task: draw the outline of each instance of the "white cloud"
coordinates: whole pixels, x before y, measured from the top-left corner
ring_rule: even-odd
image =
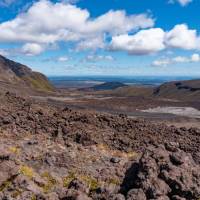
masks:
[[[194,0],[169,0],[169,3],[173,3],[178,2],[181,6],[185,6],[192,2]]]
[[[196,30],[192,30],[188,29],[188,26],[184,24],[180,24],[182,25],[176,25],[173,29],[166,33],[165,40],[165,42],[168,47],[184,49],[189,50],[198,48],[199,44],[199,37],[198,39]]]
[[[80,51],[89,49],[94,50],[98,48],[99,48],[103,49],[105,46],[104,41],[102,37],[97,37],[95,38],[91,38],[80,41],[77,45],[76,48],[77,51]]]
[[[91,62],[106,61],[112,61],[115,59],[110,55],[98,55],[92,54],[87,56],[86,56],[85,60]]]
[[[160,51],[164,49],[165,49],[164,40],[164,38],[165,34],[163,30],[159,28],[151,28],[153,29],[143,30],[140,31],[134,35],[122,35],[113,37],[111,43],[111,50],[121,50],[126,51],[130,54],[134,54],[139,55],[148,54]]]
[[[193,54],[191,57],[191,61],[194,62],[200,62],[200,55],[198,54]]]
[[[172,62],[167,58],[164,59],[156,60],[151,64],[154,66],[166,66],[170,64]]]
[[[133,15],[127,16],[125,11],[112,11],[112,10],[97,18],[92,21],[91,20],[86,23],[86,27],[83,27],[88,29],[83,32],[93,33],[93,32],[97,33],[106,32],[113,34],[122,34],[132,30],[136,30],[139,28],[146,28],[151,27],[154,25],[154,21],[146,15],[145,14]]]
[[[22,48],[22,50],[21,50],[23,54],[30,56],[38,55],[39,54],[43,52],[44,51],[44,47],[36,43],[29,43],[25,44]]]
[[[143,55],[158,52],[164,49],[175,49],[192,50],[196,50],[200,49],[200,38],[197,34],[196,30],[189,29],[187,25],[183,24],[179,24],[181,25],[176,25],[173,29],[167,32],[159,28],[153,28],[145,30],[142,30],[133,35],[127,35],[129,34],[115,36],[113,37],[110,45],[110,49],[112,50],[125,51],[129,53],[130,54],[139,55]]]
[[[179,3],[183,6],[185,6],[193,1],[194,0],[178,0]]]
[[[65,62],[69,60],[69,58],[65,56],[61,57],[60,56],[57,60],[59,61],[57,62]]]
[[[183,56],[176,56],[178,57],[174,57],[172,60],[172,62],[177,63],[181,63],[190,62],[191,59]]]
[[[20,14],[12,20],[0,23],[0,42],[10,42],[23,43],[23,52],[29,55],[36,55],[44,51],[46,46],[56,46],[60,41],[67,42],[73,42],[77,51],[87,50],[88,49],[95,50],[99,48],[105,49],[109,46],[109,50],[116,50],[125,51],[131,54],[138,55],[142,55],[154,53],[167,49],[176,48],[188,50],[195,49],[200,49],[200,40],[196,30],[189,29],[187,25],[183,24],[177,25],[171,30],[167,31],[167,32],[160,28],[152,28],[154,25],[154,19],[146,14],[128,15],[124,10],[113,10],[94,18],[91,17],[88,10],[80,8],[75,5],[70,4],[72,0],[60,0],[60,2],[54,3],[49,0],[41,0],[36,2],[25,12]],[[182,5],[186,5],[190,0],[179,0]],[[3,0],[8,3],[15,0]],[[107,38],[111,38],[111,42],[109,45]]]
[[[127,32],[136,30],[140,28],[146,28],[154,26],[154,20],[150,17],[145,14],[133,15],[127,15],[124,11],[120,10],[116,11],[110,11],[100,16],[95,18],[91,18],[88,10],[79,8],[75,5],[70,4],[61,2],[59,3],[53,3],[47,0],[40,0],[32,5],[26,13],[22,13],[12,20],[4,22],[0,24],[0,42],[14,42],[37,43],[45,43],[43,44],[55,43],[59,41],[73,41],[80,42],[79,47],[83,49],[86,48],[103,47],[104,39],[105,34],[111,35],[127,33]]]
[[[171,64],[183,63],[187,63],[200,62],[200,55],[198,54],[193,54],[189,57],[182,56],[178,56],[173,58],[164,58],[156,60],[152,63],[152,66],[163,66],[163,67],[167,66]]]
[[[113,61],[114,59],[112,56],[109,55],[105,56],[105,58],[106,60]]]

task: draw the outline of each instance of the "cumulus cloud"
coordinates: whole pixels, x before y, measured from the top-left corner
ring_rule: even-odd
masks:
[[[144,55],[158,52],[167,49],[171,49],[175,48],[187,50],[200,49],[200,40],[196,30],[190,29],[184,24],[176,25],[173,29],[166,31],[160,28],[153,28],[154,24],[154,19],[147,14],[128,15],[124,10],[111,10],[97,17],[92,18],[89,11],[71,4],[71,0],[60,0],[60,2],[54,3],[49,0],[39,0],[31,5],[29,9],[15,17],[14,19],[0,23],[0,42],[10,42],[23,43],[22,52],[28,55],[37,55],[45,50],[47,46],[54,46],[60,42],[73,42],[76,51],[80,51],[85,50],[108,49],[115,51],[124,51],[134,55]],[[183,5],[187,5],[186,0],[179,0]],[[8,3],[15,0],[6,0],[2,1]]]
[[[189,63],[200,62],[200,55],[195,53],[196,54],[192,54],[190,57],[180,56],[175,57],[171,58],[164,58],[156,60],[152,63],[152,66],[167,66],[171,64],[184,63]]]
[[[22,48],[21,52],[26,55],[30,56],[34,56],[39,54],[43,52],[44,51],[44,47],[36,43],[29,43],[25,44]]]
[[[132,30],[136,30],[139,28],[146,28],[151,27],[155,24],[154,23],[153,19],[144,14],[134,15],[127,16],[125,11],[112,11],[112,10],[92,21],[88,21],[86,25],[87,30],[85,31],[91,33],[95,32],[95,33],[99,32],[99,33],[103,32],[103,33],[107,32],[113,34],[120,34],[125,33]]]
[[[181,25],[176,25],[173,29],[166,33],[165,40],[166,45],[169,47],[175,48],[179,48],[188,50],[195,49],[199,47],[199,37],[198,39],[196,30],[190,30],[186,24],[179,24]]]
[[[60,41],[73,41],[80,42],[79,47],[83,49],[86,48],[101,47],[104,39],[104,35],[107,34],[109,35],[122,34],[135,30],[142,28],[146,28],[154,26],[154,20],[150,17],[145,14],[133,15],[127,15],[125,11],[120,10],[116,11],[110,11],[100,16],[95,18],[91,18],[88,10],[79,8],[75,5],[70,4],[61,2],[59,3],[53,3],[47,0],[40,0],[32,5],[27,11],[18,15],[15,19],[1,23],[0,26],[0,42],[16,42],[37,43],[41,43],[45,44],[54,43]],[[98,38],[98,41],[94,39]]]
[[[115,36],[113,37],[111,42],[110,47],[111,50],[120,51],[126,51],[130,54],[139,55],[144,55],[153,53],[158,52],[164,49],[173,49],[194,50],[200,49],[200,38],[197,34],[196,30],[189,29],[187,25],[185,24],[179,24],[181,25],[176,25],[174,28],[167,32],[159,28],[153,28],[145,30],[142,30],[133,35],[127,35],[129,34]]]
[[[137,33],[134,35],[122,35],[113,37],[111,43],[111,50],[121,50],[126,51],[130,54],[137,54],[141,55],[148,54],[160,51],[164,49],[165,47],[164,42],[164,38],[165,34],[163,30],[159,28],[151,28],[153,29],[146,30],[142,30]]]

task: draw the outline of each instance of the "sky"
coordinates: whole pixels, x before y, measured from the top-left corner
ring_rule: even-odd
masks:
[[[31,0],[0,0],[0,54],[18,62],[25,64],[34,70],[41,72],[49,76],[85,76],[89,75],[136,76],[200,76],[200,0]]]

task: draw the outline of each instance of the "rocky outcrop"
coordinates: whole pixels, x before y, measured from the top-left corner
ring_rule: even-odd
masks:
[[[180,200],[199,199],[200,195],[200,166],[196,164],[190,154],[186,153],[178,148],[178,144],[174,143],[170,143],[165,146],[153,146],[148,148],[143,154],[138,163],[134,163],[135,173],[129,173],[127,179],[128,177],[128,182],[124,182],[124,190],[126,191],[128,200],[149,199],[169,200],[171,199],[176,200]]]
[[[126,169],[122,177],[122,185],[113,182],[115,181],[105,182],[98,181],[85,174],[80,175],[70,174],[63,179],[63,172],[59,173],[60,170],[63,171],[62,167],[56,169],[53,165],[49,168],[43,163],[41,163],[38,171],[38,167],[34,168],[33,159],[29,163],[29,167],[26,162],[29,160],[23,160],[21,156],[12,150],[8,151],[4,150],[9,146],[4,145],[4,148],[1,149],[1,156],[0,165],[1,169],[0,176],[0,199],[21,200],[31,199],[42,200],[97,200],[101,199],[110,200],[198,200],[200,196],[200,166],[195,163],[191,155],[179,149],[176,143],[170,143],[165,146],[151,146],[145,150],[140,158],[132,163],[131,167],[127,168],[122,163],[116,167],[123,172],[124,166]],[[108,163],[104,157],[105,169],[112,175],[114,172],[112,167],[113,163]],[[103,165],[99,164],[98,169],[99,171]],[[80,170],[80,160],[77,164]],[[91,167],[96,167],[95,161]],[[87,153],[91,155],[91,153],[88,148]],[[103,178],[104,174],[100,174],[100,178]],[[45,172],[40,172],[40,170],[45,170]],[[88,168],[84,169],[89,172]],[[56,163],[60,163],[58,159]],[[69,167],[65,170],[68,171]],[[81,166],[84,168],[87,166]],[[30,165],[32,162],[33,166]]]

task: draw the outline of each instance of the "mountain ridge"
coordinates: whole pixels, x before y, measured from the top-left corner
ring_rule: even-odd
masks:
[[[111,90],[127,86],[126,84],[119,82],[104,82],[106,83],[99,84],[92,87],[92,89],[96,91],[107,90]]]
[[[16,84],[19,85],[23,86],[27,86],[34,90],[45,91],[52,91],[55,89],[54,88],[51,84],[46,76],[41,73],[33,71],[27,66],[11,60],[6,58],[6,57],[0,55],[0,81],[3,82],[8,83],[12,85]]]
[[[168,98],[184,100],[199,100],[200,96],[200,81],[199,79],[194,79],[196,80],[175,81],[171,82],[167,82],[161,85],[155,89],[153,94],[157,97]]]

